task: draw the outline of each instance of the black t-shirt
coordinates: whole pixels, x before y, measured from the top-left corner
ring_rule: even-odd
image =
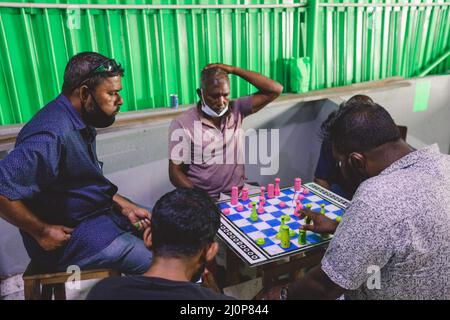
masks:
[[[216,293],[209,289],[202,287],[198,284],[188,282],[174,281],[160,278],[141,276],[127,276],[119,278],[108,278],[101,281],[90,291],[87,297],[88,300],[229,300],[233,298],[220,294]]]

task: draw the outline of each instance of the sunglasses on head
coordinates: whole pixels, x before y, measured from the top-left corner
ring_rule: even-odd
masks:
[[[98,73],[107,72],[114,72],[121,69],[121,64],[117,64],[115,60],[111,59],[109,59],[103,62],[99,65],[91,70],[88,74],[92,74],[91,75]]]
[[[107,59],[89,71],[75,87],[74,85],[74,89],[78,87],[86,81],[88,80],[96,74],[107,72],[116,72],[123,69],[121,66],[121,64],[117,64],[116,60],[111,59]]]

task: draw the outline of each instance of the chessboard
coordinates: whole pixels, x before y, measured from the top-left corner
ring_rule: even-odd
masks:
[[[250,266],[255,266],[275,261],[291,255],[303,252],[327,243],[331,240],[332,235],[324,236],[308,231],[306,232],[306,244],[299,244],[299,227],[305,223],[305,219],[300,219],[295,213],[296,204],[292,199],[297,199],[298,194],[293,187],[281,189],[279,196],[269,198],[267,192],[265,193],[264,212],[258,215],[257,222],[250,218],[252,211],[250,203],[259,203],[260,193],[250,195],[246,201],[239,198],[237,205],[232,206],[230,200],[218,202],[221,212],[221,224],[218,235],[234,252]],[[302,186],[302,190],[307,190],[303,196],[301,202],[303,206],[310,206],[312,211],[319,212],[323,211],[326,216],[334,220],[339,220],[348,205],[349,201],[314,183],[308,183]],[[286,248],[282,248],[281,241],[277,235],[280,231],[282,216],[290,230],[290,245]],[[257,239],[264,239],[263,244],[257,244]]]

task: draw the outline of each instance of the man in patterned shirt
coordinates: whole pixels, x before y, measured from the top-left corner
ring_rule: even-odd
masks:
[[[334,156],[339,163],[344,177],[354,183],[361,183],[356,192],[339,225],[322,215],[304,211],[302,215],[312,217],[314,224],[304,228],[319,233],[335,233],[321,264],[310,271],[306,277],[284,289],[288,299],[317,298],[337,299],[343,293],[346,299],[450,299],[450,156],[440,153],[437,144],[415,151],[400,138],[400,134],[393,120],[386,110],[376,103],[367,102],[354,105],[343,105],[323,126],[324,138],[331,142]]]

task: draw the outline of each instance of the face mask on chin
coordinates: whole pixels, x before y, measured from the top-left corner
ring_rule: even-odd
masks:
[[[213,118],[219,118],[223,116],[228,110],[228,102],[222,109],[220,113],[217,113],[211,108],[206,104],[203,94],[203,90],[201,90],[202,97],[201,101],[202,105],[202,111],[207,115]]]
[[[96,128],[104,128],[108,127],[114,123],[115,119],[115,115],[110,116],[105,113],[99,106],[92,93],[90,93],[93,100],[93,107],[91,110],[87,110],[86,105],[82,105],[81,110],[81,115],[84,122],[88,125],[92,126]]]

